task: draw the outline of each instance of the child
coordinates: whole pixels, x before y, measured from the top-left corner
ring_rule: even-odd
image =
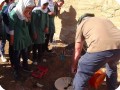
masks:
[[[42,0],[41,2],[41,6],[35,7],[32,12],[32,18],[31,22],[32,26],[32,30],[35,32],[33,32],[34,36],[33,39],[34,37],[33,53],[33,64],[37,64],[38,60],[41,60],[41,58],[43,54],[42,47],[45,42],[45,32],[48,32],[48,23],[49,25],[48,20],[48,16],[47,12],[48,8],[47,10],[48,2],[48,0]],[[38,56],[37,53],[37,49],[38,51]]]
[[[49,32],[50,33],[46,34],[46,38],[45,42],[44,49],[45,50],[49,52],[50,52],[52,51],[48,49],[48,46],[49,40],[51,44],[53,42],[53,38],[55,31],[54,17],[58,15],[63,4],[64,4],[64,0],[59,0],[56,2],[55,3],[51,0],[49,0],[48,10],[49,20]]]
[[[50,42],[52,43],[53,42],[53,38],[55,31],[54,17],[55,16],[57,16],[60,12],[61,8],[64,3],[64,0],[59,0],[53,4],[54,6],[54,13],[51,12],[53,12],[51,8],[49,7],[50,12],[48,12],[49,16],[49,23],[50,37]]]
[[[5,15],[6,11],[6,10],[9,4],[9,0],[3,0],[5,1],[1,4],[4,6],[1,7],[2,11],[1,9],[2,21],[3,21],[2,24],[2,34],[1,47],[1,58],[2,62],[6,62],[7,61],[5,57],[4,56],[4,51],[5,53],[4,49],[6,42],[6,32],[8,32],[8,30],[4,21],[6,21],[7,23],[8,18],[6,18],[6,13]]]
[[[1,43],[2,38],[2,30],[3,32],[2,28],[3,30],[2,23],[2,9],[5,3],[5,2],[6,1],[2,0],[0,2],[0,43]],[[1,50],[1,49],[0,47],[0,52]],[[1,44],[0,45],[1,48],[1,45]]]
[[[20,74],[19,65],[19,57],[21,53],[23,60],[22,66],[24,71],[31,72],[31,71],[28,67],[28,63],[27,59],[28,61],[27,51],[28,45],[29,47],[32,43],[29,33],[28,26],[27,27],[27,22],[30,21],[31,15],[32,14],[30,14],[35,5],[34,0],[19,0],[15,8],[11,11],[9,15],[10,17],[10,31],[11,29],[10,34],[10,44],[14,46],[14,71],[15,71],[14,74],[16,79],[19,79]]]
[[[2,51],[2,33],[3,29],[2,24],[2,16],[0,11],[0,55],[2,62],[6,61],[5,59],[4,61],[2,54],[3,56]]]
[[[4,52],[4,47],[6,43],[6,41],[7,39],[9,43],[10,40],[10,36],[9,27],[9,14],[16,5],[17,4],[13,1],[15,0],[11,0],[9,1],[5,0],[6,2],[6,4],[3,8],[2,12],[3,20],[4,24],[3,25],[4,29],[3,30],[4,32],[2,41],[3,49],[3,54]],[[12,46],[9,44],[9,54],[11,65],[13,65],[13,46]]]

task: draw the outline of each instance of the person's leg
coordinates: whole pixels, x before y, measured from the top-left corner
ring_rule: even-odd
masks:
[[[53,39],[54,33],[51,33],[50,36],[50,43],[54,42],[53,41]]]
[[[49,52],[52,51],[48,49],[49,40],[50,38],[49,39],[50,35],[51,34],[45,34],[45,44],[43,46],[43,51],[47,51]]]
[[[6,40],[2,40],[1,45],[1,58],[2,62],[6,62],[7,61],[5,57],[5,52],[4,47],[5,49]]]
[[[107,73],[106,80],[108,90],[115,90],[116,89],[118,85],[117,84],[117,63],[119,59],[120,61],[120,50],[116,51],[118,50],[114,51],[113,50],[114,56],[114,57],[109,60],[111,61],[106,64],[106,75]]]
[[[51,33],[50,37],[50,41],[52,44],[53,41],[54,33]]]
[[[6,42],[6,35],[5,33],[4,38],[2,38],[2,42],[1,45],[2,45],[1,49],[3,56],[5,51],[6,50],[4,50]]]
[[[13,66],[14,70],[14,75],[15,79],[19,79],[20,77],[19,78],[20,74],[20,68],[19,57],[20,51],[16,50],[14,50],[14,54],[13,63],[14,68]]]
[[[28,66],[28,54],[27,49],[23,49],[22,51],[21,49],[22,60],[23,58],[22,66],[24,71],[28,72],[32,72],[31,71]]]
[[[23,61],[22,65],[23,67],[27,67],[28,65],[28,60],[27,49],[23,49],[22,51],[21,49],[21,53]]]
[[[108,51],[106,51],[104,52],[91,53],[87,53],[80,58],[78,65],[77,73],[76,73],[73,83],[74,90],[87,90],[88,82],[88,81],[94,73],[107,63],[109,59],[108,58],[112,57],[113,54]]]
[[[37,44],[34,44],[33,47],[33,62],[36,62],[37,60],[37,55],[38,57],[37,52],[38,49]]]
[[[14,65],[14,50],[13,45],[9,45],[9,55],[12,68]],[[20,62],[19,63],[20,65]]]
[[[19,57],[20,51],[16,50],[14,50],[14,56],[13,60],[14,68],[17,72],[19,69],[20,64],[19,61]]]
[[[10,45],[10,36],[11,35],[7,34],[7,39],[9,43],[9,55],[12,68],[14,66],[13,63],[14,57],[13,59],[14,55],[14,49],[13,45]],[[20,63],[20,62],[19,61],[19,63]]]
[[[28,59],[32,58],[31,57],[31,52],[33,49],[31,44],[28,48]]]
[[[0,39],[0,58],[2,54],[1,48],[2,50],[2,41]]]
[[[43,44],[38,44],[38,60],[36,61],[41,62],[43,55],[44,51],[43,53],[42,47],[43,49]]]
[[[4,63],[5,62],[7,61],[5,57],[5,46],[7,38],[6,28],[7,29],[8,29],[5,24],[4,27],[2,28],[4,28],[2,32],[2,42],[1,46],[2,44],[1,51],[2,52],[1,59]]]

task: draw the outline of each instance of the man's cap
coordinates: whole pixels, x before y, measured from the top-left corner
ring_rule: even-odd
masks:
[[[78,24],[80,24],[85,17],[92,17],[96,16],[92,13],[86,13],[82,15],[81,16],[78,20]]]

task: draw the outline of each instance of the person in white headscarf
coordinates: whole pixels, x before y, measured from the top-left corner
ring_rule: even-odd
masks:
[[[40,4],[39,2],[38,6],[36,6],[33,10],[33,11],[37,10],[41,10],[43,13],[47,13],[48,9],[47,9],[49,4],[49,0],[41,0],[43,1],[39,0]]]
[[[3,35],[3,20],[2,13],[2,9],[5,3],[5,0],[0,0],[0,57],[2,62],[5,62],[6,60],[4,56],[3,57],[4,51],[4,45],[2,44],[3,38],[2,39]]]
[[[53,0],[49,0],[49,4],[48,7],[52,13],[53,11],[54,13],[54,4]]]
[[[48,3],[48,7],[53,13],[54,11],[54,4],[53,0],[48,0],[49,4]],[[38,6],[41,6],[41,0],[38,0]]]
[[[49,33],[45,34],[45,38],[46,36],[45,40],[44,51],[51,52],[53,51],[51,50],[49,50],[48,46],[50,38],[50,34],[55,31],[54,22],[54,14],[55,16],[54,9],[54,4],[53,0],[49,0],[48,10],[49,20]]]
[[[14,9],[17,15],[20,20],[25,20],[29,18],[29,16],[32,16],[28,13],[30,12],[31,12],[31,11],[35,5],[35,4],[34,0],[19,0],[18,4],[16,5],[15,9]],[[27,10],[27,14],[26,12]]]
[[[47,10],[48,12],[47,6],[48,8],[48,2],[49,4],[48,0],[42,0],[41,3],[41,5],[34,8],[32,12],[31,24],[33,32],[34,43],[33,48],[33,64],[37,64],[37,62],[40,62],[42,58],[43,54],[42,48],[44,43],[45,43],[45,33],[49,32],[48,31],[49,19],[48,21],[49,18],[48,17]],[[37,53],[37,49],[38,51],[38,56]]]
[[[11,11],[8,10],[13,3],[14,5],[14,0],[4,0],[5,2],[5,3],[2,8],[1,12],[3,21],[2,24],[2,31],[3,29],[2,34],[2,41],[1,45],[2,43],[1,50],[1,58],[2,62],[6,62],[7,60],[5,57],[5,49],[4,49],[6,44],[6,40],[8,40],[9,43],[10,32],[9,31],[9,15],[7,14]],[[12,51],[9,50],[9,55],[10,57],[10,52]],[[9,49],[11,48],[9,44]],[[11,10],[13,8],[12,6]]]
[[[31,16],[32,9],[33,9],[35,5],[34,0],[19,0],[18,3],[14,9],[9,13],[10,21],[10,31],[11,29],[10,38],[10,44],[13,45],[14,50],[14,54],[13,65],[15,72],[15,79],[19,79],[20,73],[19,69],[20,67],[19,57],[21,53],[23,60],[22,66],[24,71],[30,72],[32,71],[28,68],[28,64],[27,59],[28,61],[27,51],[28,45],[29,47],[32,43],[32,41],[29,34],[29,31],[27,23],[30,20]]]
[[[46,40],[44,41],[46,41],[44,47],[44,49],[48,52],[52,52],[52,50],[49,50],[48,47],[49,41],[50,41],[51,44],[53,42],[53,38],[55,31],[54,17],[57,16],[57,15],[60,10],[57,9],[62,7],[61,6],[64,4],[64,0],[58,0],[58,1],[54,3],[53,0],[49,0],[48,10],[49,20],[49,33],[44,36],[46,36]]]
[[[6,0],[0,0],[0,4],[1,4]]]

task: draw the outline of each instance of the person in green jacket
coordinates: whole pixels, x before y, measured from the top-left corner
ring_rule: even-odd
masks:
[[[4,47],[5,49],[6,40],[8,29],[4,21],[7,21],[8,24],[8,22],[5,14],[7,12],[6,8],[7,9],[10,3],[10,1],[8,0],[4,0],[4,3],[2,7],[1,6],[2,11],[1,9],[2,21],[2,35],[1,48],[1,58],[2,62],[6,62],[7,60],[5,57],[5,52]]]
[[[3,55],[4,56],[4,48],[6,44],[6,39],[9,43],[10,39],[10,35],[9,28],[9,14],[16,5],[17,4],[13,1],[15,0],[5,0],[6,2],[6,6],[5,4],[2,11],[3,23],[3,33],[2,37],[3,35],[2,44],[2,49],[3,47],[2,51]],[[10,61],[11,63],[11,67],[13,64],[13,56],[14,58],[13,53],[13,46],[9,44],[9,50],[8,48],[9,53],[8,51]],[[5,61],[5,58],[3,57],[3,59],[1,60]],[[7,3],[7,1],[8,1],[8,2]],[[2,59],[2,56],[1,57]]]
[[[34,39],[33,43],[34,41],[33,50],[33,64],[37,64],[38,62],[39,60],[40,62],[43,55],[43,51],[42,48],[45,42],[45,33],[49,32],[48,31],[49,20],[47,12],[48,11],[47,7],[48,5],[48,0],[44,0],[42,1],[41,2],[41,6],[38,6],[34,8],[32,12],[32,17],[31,22],[33,33]],[[37,51],[38,49],[38,53],[37,55]]]
[[[9,13],[10,21],[10,44],[13,45],[14,49],[14,71],[15,71],[14,73],[15,79],[19,79],[20,73],[20,68],[19,57],[21,53],[23,60],[22,66],[24,71],[31,72],[31,71],[28,67],[28,63],[27,59],[28,61],[27,51],[28,45],[29,47],[32,43],[32,41],[29,34],[29,30],[27,24],[27,22],[29,22],[31,18],[31,14],[32,10],[33,9],[35,5],[34,0],[19,0],[15,8]]]
[[[50,36],[49,34],[49,40],[51,44],[53,42],[53,38],[55,31],[55,25],[54,20],[55,16],[57,16],[60,12],[61,8],[64,3],[64,0],[58,0],[57,2],[53,2],[53,5],[51,1],[53,1],[52,0],[49,0],[49,3],[51,2],[51,5],[49,4],[48,9],[49,7],[49,13],[48,11],[49,17],[49,29],[50,33],[49,31]]]
[[[49,42],[52,43],[53,42],[53,38],[55,31],[55,25],[54,21],[55,15],[56,17],[59,13],[61,8],[64,3],[64,0],[58,0],[57,2],[53,2],[53,0],[49,0],[48,10],[49,20],[49,33],[48,33],[45,35],[46,39],[45,40],[44,51],[50,52],[53,50],[49,50],[48,46]]]
[[[3,29],[2,24],[2,15],[0,11],[0,57],[1,59],[3,55],[2,50],[2,33]],[[3,61],[2,58],[1,60]]]
[[[3,26],[2,19],[3,21],[2,16],[2,8],[5,2],[6,1],[2,0],[0,2],[0,57],[3,62],[2,58],[3,58],[2,48],[3,50],[2,45],[2,38]]]

